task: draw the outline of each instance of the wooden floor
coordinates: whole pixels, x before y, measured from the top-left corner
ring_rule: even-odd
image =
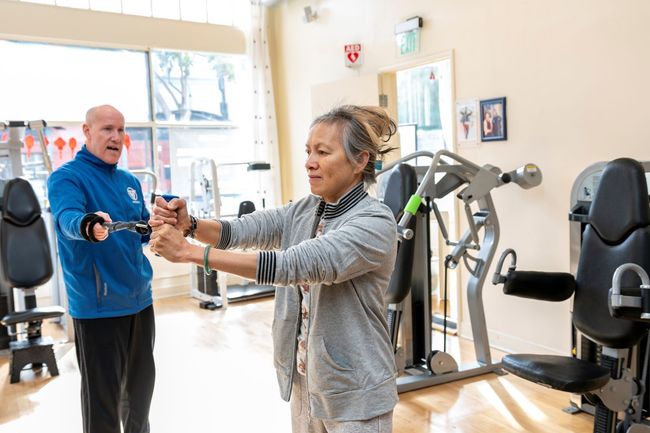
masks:
[[[290,433],[289,405],[280,399],[272,366],[270,333],[272,316],[272,299],[236,304],[225,311],[208,311],[199,309],[196,301],[185,296],[157,301],[155,305],[157,333],[156,351],[157,377],[150,419],[153,433],[188,433],[241,432]],[[570,415],[560,410],[568,404],[568,395],[528,383],[511,375],[489,375],[402,394],[394,413],[394,433],[452,432],[456,433],[563,432],[587,433],[592,431],[592,417],[586,414]],[[9,384],[7,355],[0,356],[0,433],[80,433],[79,377],[73,346],[69,343],[56,345],[60,376],[52,379],[46,371],[39,374],[24,370],[21,382],[13,385]],[[471,353],[471,344],[461,343],[461,353]]]

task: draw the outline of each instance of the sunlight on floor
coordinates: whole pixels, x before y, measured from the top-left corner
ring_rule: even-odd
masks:
[[[509,424],[517,430],[522,431],[526,431],[516,420],[508,408],[500,398],[488,382],[482,382],[478,384],[479,390],[489,404],[491,404],[505,419]]]
[[[512,401],[519,405],[523,412],[534,421],[539,422],[544,420],[548,417],[543,412],[514,385],[504,378],[500,377],[499,382],[512,397]]]

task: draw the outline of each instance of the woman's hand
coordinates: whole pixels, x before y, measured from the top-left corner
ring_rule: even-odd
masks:
[[[177,198],[175,198],[168,202],[162,197],[158,196],[156,198],[154,206],[152,210],[152,215],[149,224],[153,229],[160,227],[164,224],[168,224],[179,230],[183,233],[189,232],[191,225],[191,221],[187,209],[187,204],[185,200]]]
[[[157,226],[151,225],[153,231],[150,240],[150,250],[155,253],[163,257],[171,262],[178,263],[189,262],[189,254],[191,246],[185,239],[182,233],[174,227],[159,221]]]

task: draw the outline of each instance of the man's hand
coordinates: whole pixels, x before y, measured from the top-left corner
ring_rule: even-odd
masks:
[[[156,198],[154,206],[152,210],[152,215],[149,224],[154,230],[164,224],[169,224],[182,233],[189,232],[191,225],[191,221],[188,213],[186,201],[183,199],[175,198],[168,202],[162,197],[158,196]]]
[[[104,227],[101,223],[95,223],[92,228],[92,230],[94,237],[98,241],[102,241],[107,238],[109,234],[108,229]],[[102,217],[106,222],[112,222],[110,215],[104,212],[98,211],[95,214]]]

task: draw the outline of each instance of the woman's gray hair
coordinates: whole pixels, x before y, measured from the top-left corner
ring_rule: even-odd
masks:
[[[341,141],[347,157],[350,162],[357,163],[361,160],[361,153],[365,151],[369,153],[369,159],[363,171],[363,179],[366,185],[370,185],[376,182],[375,164],[378,159],[383,159],[383,155],[395,149],[387,145],[388,140],[394,135],[397,129],[395,122],[388,116],[383,108],[371,106],[344,105],[336,108],[316,118],[312,123],[311,127],[320,124],[329,124],[341,126]]]

